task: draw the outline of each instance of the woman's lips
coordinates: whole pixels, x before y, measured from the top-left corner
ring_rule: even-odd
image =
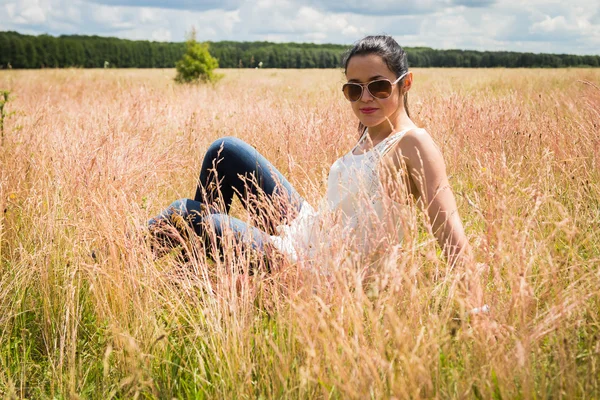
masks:
[[[371,114],[378,110],[377,108],[361,108],[360,111],[364,114]]]

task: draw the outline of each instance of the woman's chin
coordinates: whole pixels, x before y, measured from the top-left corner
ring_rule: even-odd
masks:
[[[359,119],[362,124],[366,127],[374,127],[381,124],[386,119],[381,119],[381,117],[370,116],[366,116],[362,115]]]
[[[360,118],[360,123],[361,121],[362,125],[368,128],[372,128],[381,125],[384,121],[385,123],[385,119],[377,118],[366,118],[362,117],[364,118]]]

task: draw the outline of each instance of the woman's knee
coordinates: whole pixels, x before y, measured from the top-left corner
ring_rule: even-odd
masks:
[[[158,219],[166,219],[173,222],[182,218],[187,222],[192,224],[201,219],[201,215],[203,212],[203,206],[200,202],[186,198],[182,198],[174,201],[169,205],[167,209],[162,212]]]
[[[170,216],[175,214],[183,217],[187,217],[189,213],[189,202],[190,200],[186,198],[182,198],[174,201],[168,207],[167,212]]]
[[[206,157],[212,159],[221,158],[227,155],[236,155],[242,152],[247,151],[252,148],[249,144],[238,138],[231,136],[227,136],[218,139],[213,142],[209,147],[206,153]]]
[[[190,222],[192,222],[191,214],[190,210],[194,209],[192,201],[188,199],[179,199],[172,203],[157,216],[148,221],[148,227],[149,231],[154,237],[158,239],[162,246],[170,247],[174,247],[182,243],[182,241],[189,237],[190,229]]]
[[[165,209],[159,214],[153,218],[148,221],[148,226],[154,226],[163,223],[171,223],[174,218],[187,214],[186,201],[188,199],[180,199],[173,202]]]

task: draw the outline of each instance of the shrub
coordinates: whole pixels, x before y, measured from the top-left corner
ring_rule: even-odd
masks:
[[[192,30],[186,43],[186,51],[181,59],[176,64],[177,74],[175,78],[176,82],[181,83],[216,82],[221,76],[213,72],[214,68],[218,68],[218,60],[209,54],[209,43],[197,43],[195,36],[195,30]]]

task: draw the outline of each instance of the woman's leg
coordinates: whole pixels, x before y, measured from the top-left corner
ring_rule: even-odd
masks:
[[[205,155],[202,166],[198,186],[194,200],[187,199],[177,200],[156,217],[149,220],[148,225],[153,235],[169,248],[182,239],[186,240],[189,227],[205,239],[211,235],[207,230],[213,230],[217,237],[222,238],[223,227],[227,226],[255,250],[263,251],[265,241],[270,241],[269,234],[273,233],[275,226],[287,223],[296,216],[304,200],[278,170],[255,149],[241,140],[233,137],[225,137],[212,143]],[[248,226],[241,221],[226,215],[230,209],[234,193],[238,195],[243,205],[257,216],[262,230]]]
[[[294,189],[286,178],[263,156],[256,149],[239,139],[232,137],[224,137],[213,142],[207,151],[203,161],[198,184],[194,200],[211,208],[209,212],[213,213],[217,210],[225,214],[229,213],[234,193],[238,195],[244,207],[255,214],[266,231],[273,233],[275,227],[288,222],[296,216],[304,200]]]
[[[188,199],[182,199],[174,202],[162,213],[151,220],[149,224],[155,237],[159,238],[168,247],[176,245],[178,240],[186,240],[189,228],[192,228],[194,233],[201,238],[212,257],[221,256],[223,251],[223,240],[230,234],[242,251],[252,251],[268,265],[267,253],[274,252],[269,235],[260,229],[250,226],[238,219],[225,214],[215,213],[206,213],[206,209],[202,203]],[[171,229],[176,228],[176,235]]]

